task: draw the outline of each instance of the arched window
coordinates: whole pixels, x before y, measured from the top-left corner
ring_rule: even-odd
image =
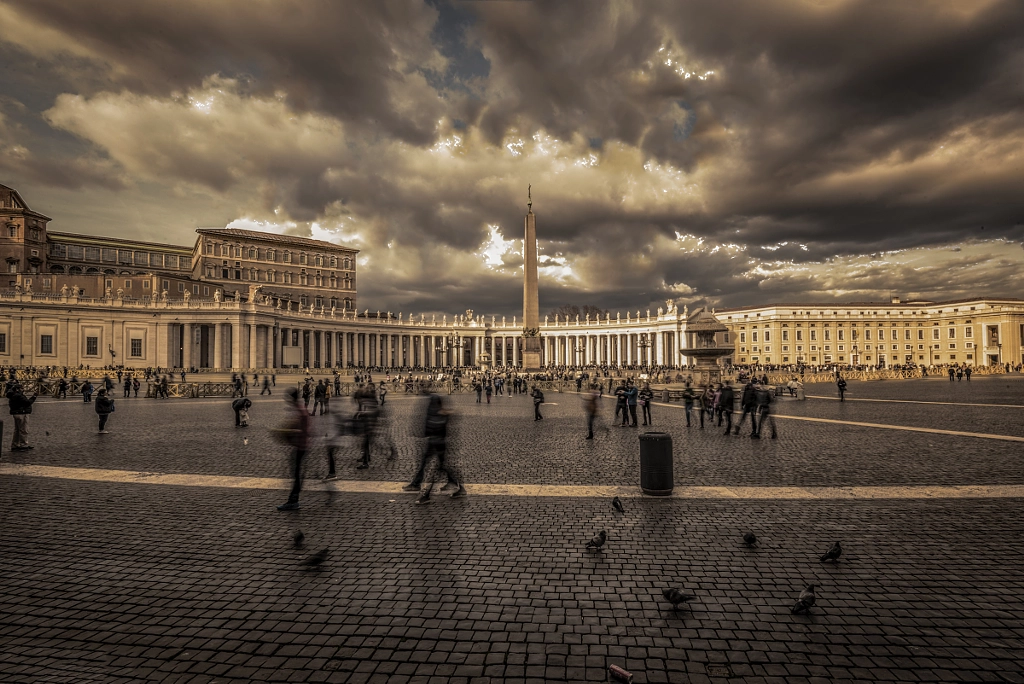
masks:
[[[60,265],[52,265],[50,268],[50,272],[54,274],[64,274],[64,267]]]
[[[248,251],[248,258],[254,260],[258,258],[258,252],[257,248],[253,247],[250,247]]]
[[[323,304],[323,299],[320,297],[316,297],[314,302],[316,307],[319,308],[324,305]]]
[[[274,249],[267,249],[265,254],[266,258],[266,260],[270,261],[274,261],[275,259],[276,253]]]
[[[303,270],[300,274],[299,279],[300,277],[300,284],[303,285],[307,285],[307,275],[305,271]]]
[[[336,297],[332,297],[330,301],[331,307],[333,309],[337,308],[338,304],[338,300]]]
[[[337,257],[332,255],[330,258],[330,267],[332,268],[336,268],[337,266]]]
[[[337,286],[337,281],[336,277],[332,275],[330,279],[330,287],[332,288],[336,288]]]
[[[306,305],[308,300],[306,295],[301,295],[300,300],[301,305],[305,306]]]
[[[323,266],[323,257],[320,255],[316,255],[315,258],[315,265],[318,267]]]
[[[286,250],[283,254],[283,259],[284,263],[291,263],[291,255],[290,251]]]
[[[345,257],[344,262],[344,269],[347,270],[351,270],[351,261],[349,257]]]
[[[345,298],[344,301],[344,309],[349,310],[353,309],[353,300],[349,298]]]
[[[299,262],[302,266],[307,264],[307,255],[303,252],[301,253],[300,254],[300,258]]]

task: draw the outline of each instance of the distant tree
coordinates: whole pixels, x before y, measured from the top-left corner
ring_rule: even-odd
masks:
[[[606,310],[589,304],[581,306],[573,304],[564,304],[548,312],[548,315],[553,321],[556,315],[561,319],[575,320],[575,316],[579,315],[580,320],[585,320],[587,315],[593,320],[600,316],[604,316],[610,313]]]

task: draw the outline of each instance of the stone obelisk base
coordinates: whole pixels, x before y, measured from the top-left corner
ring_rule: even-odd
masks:
[[[533,337],[527,337],[523,339],[524,347],[522,354],[522,370],[528,372],[536,372],[542,369],[541,338]]]

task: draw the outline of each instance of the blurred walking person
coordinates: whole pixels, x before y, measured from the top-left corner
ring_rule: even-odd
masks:
[[[464,498],[467,493],[460,478],[447,461],[447,434],[451,411],[445,408],[442,397],[436,394],[431,394],[428,399],[424,431],[426,439],[426,448],[421,458],[419,468],[412,481],[402,489],[406,491],[419,491],[420,495],[415,503],[420,505],[431,503],[431,494],[439,473],[444,472],[449,481],[443,489],[454,488],[451,498]],[[425,479],[427,483],[427,489],[421,489]],[[431,469],[432,463],[436,459],[436,465]],[[430,472],[429,479],[425,476]]]
[[[287,412],[286,425],[278,431],[283,441],[291,447],[291,451],[293,475],[293,484],[287,502],[276,507],[281,511],[300,510],[299,499],[302,481],[302,464],[308,448],[310,422],[306,411],[300,403],[300,395],[298,389],[290,389],[286,394]]]
[[[587,418],[587,425],[588,433],[586,439],[591,441],[594,437],[593,431],[595,419],[598,411],[599,393],[595,385],[591,385],[583,396],[583,401],[584,411]]]

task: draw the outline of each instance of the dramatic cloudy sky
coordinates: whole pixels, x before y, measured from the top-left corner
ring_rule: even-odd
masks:
[[[569,303],[644,310],[666,299],[723,306],[782,301],[883,298],[891,293],[935,299],[988,294],[1024,297],[1024,3],[1019,0],[656,0],[650,2],[334,0],[0,0],[0,182],[18,188],[32,207],[53,217],[52,229],[191,244],[195,226],[251,227],[330,240],[361,248],[360,306],[415,312],[463,310],[511,315],[521,308],[521,243],[527,184],[532,184],[542,252],[541,309]]]

